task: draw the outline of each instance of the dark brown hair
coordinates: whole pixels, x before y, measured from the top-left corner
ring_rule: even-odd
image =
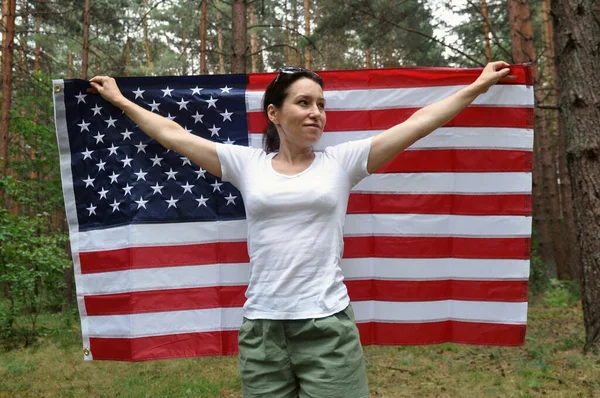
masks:
[[[271,81],[266,90],[263,99],[263,109],[268,121],[267,107],[272,103],[276,108],[280,108],[288,94],[289,88],[294,82],[302,78],[307,78],[315,82],[324,88],[324,84],[322,78],[317,74],[309,70],[298,68],[298,72],[288,73],[279,72],[278,76]],[[278,151],[280,147],[280,139],[275,125],[271,121],[264,132],[263,143],[264,150],[268,153]]]

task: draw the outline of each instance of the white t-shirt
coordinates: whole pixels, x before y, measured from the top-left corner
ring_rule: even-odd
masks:
[[[279,174],[273,169],[271,160],[277,153],[265,153],[262,149],[217,143],[217,153],[221,164],[223,180],[230,182],[240,190],[244,200],[248,229],[247,241],[250,260],[250,275],[243,315],[250,319],[303,319],[329,316],[344,309],[350,303],[340,266],[344,246],[343,239],[343,230],[350,189],[368,175],[367,162],[372,138],[348,142],[327,148],[322,152],[316,152],[313,162],[305,171],[293,176]]]

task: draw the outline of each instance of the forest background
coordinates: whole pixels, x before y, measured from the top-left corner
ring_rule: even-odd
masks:
[[[145,396],[152,388],[158,395],[237,396],[239,387],[234,358],[210,358],[131,365],[115,364],[82,365],[77,310],[54,127],[51,79],[88,78],[94,75],[127,76],[186,75],[272,71],[282,65],[297,65],[316,70],[427,66],[481,67],[491,60],[532,64],[535,93],[535,135],[533,177],[533,227],[528,338],[524,347],[513,349],[444,345],[432,347],[369,347],[366,351],[372,393],[383,396],[426,395],[494,395],[525,396],[543,394],[600,396],[600,147],[600,68],[600,0],[464,0],[452,2],[408,0],[28,0],[2,0],[2,81],[0,125],[0,394],[43,395],[106,395]]]

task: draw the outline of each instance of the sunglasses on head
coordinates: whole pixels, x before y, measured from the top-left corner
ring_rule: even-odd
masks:
[[[316,73],[310,70],[304,68],[292,66],[284,66],[280,68],[279,67],[278,74],[275,80],[275,85],[278,81],[280,76],[283,74],[293,75],[294,74],[304,72],[308,72],[318,77],[320,76]]]

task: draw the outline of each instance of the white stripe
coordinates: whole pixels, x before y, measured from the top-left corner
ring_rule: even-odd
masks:
[[[529,236],[531,231],[531,217],[523,216],[478,216],[403,214],[348,214],[344,230],[346,236],[370,235],[425,236]],[[210,222],[163,224],[137,224],[100,230],[80,232],[81,252],[89,252],[134,247],[181,245],[216,242],[239,241],[246,241],[246,221],[229,221],[225,222]],[[219,230],[218,235],[214,233],[215,227]],[[227,228],[222,227],[227,224]]]
[[[447,86],[371,89],[343,90],[325,90],[324,95],[327,103],[326,110],[363,110],[422,107],[436,102],[453,94],[466,86]],[[477,97],[472,104],[476,105],[522,107],[534,107],[533,87],[525,85],[497,85],[491,87],[488,92]],[[246,91],[247,112],[261,112],[264,91]]]
[[[527,280],[529,276],[529,260],[497,260],[445,258],[441,259],[403,259],[381,258],[354,258],[341,260],[341,268],[346,280],[402,280],[411,281],[456,279],[457,280]],[[247,285],[249,281],[249,263],[231,263],[206,265],[141,269],[77,275],[76,280],[78,295],[94,295],[169,289],[213,287],[218,286]]]
[[[344,236],[379,236],[383,235],[392,236],[437,236],[500,237],[531,236],[531,217],[525,216],[482,216],[411,214],[350,214],[345,217]]]
[[[353,192],[386,193],[412,193],[435,194],[504,194],[515,193],[530,194],[532,187],[532,177],[530,172],[504,172],[500,173],[488,172],[486,173],[406,173],[374,174],[364,179],[352,189]]]
[[[533,146],[533,129],[505,128],[479,128],[457,127],[449,127],[447,128],[439,128],[429,135],[413,144],[409,149],[440,149],[447,148],[470,149],[511,149],[531,151]],[[325,132],[314,146],[314,150],[323,150],[329,146],[333,146],[348,141],[352,141],[372,137],[383,131],[377,130],[366,130],[362,131]],[[249,134],[249,145],[256,148],[263,148],[263,134]]]
[[[512,324],[526,324],[527,302],[512,303],[504,302],[490,302],[445,300],[428,302],[388,302],[374,301],[352,302],[357,322],[429,322],[451,320]],[[238,329],[242,322],[243,312],[242,307],[236,308],[222,308],[123,315],[99,316],[88,316],[89,337],[114,337],[128,338],[163,335]]]

